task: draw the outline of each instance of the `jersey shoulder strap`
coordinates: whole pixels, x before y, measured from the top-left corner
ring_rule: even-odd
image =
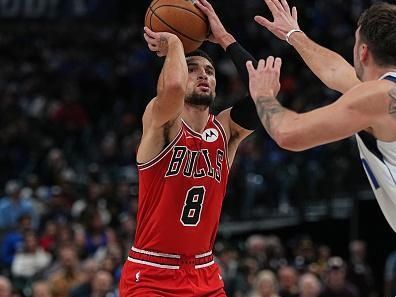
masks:
[[[395,83],[396,83],[396,76],[389,75],[383,78],[383,79],[391,81]]]

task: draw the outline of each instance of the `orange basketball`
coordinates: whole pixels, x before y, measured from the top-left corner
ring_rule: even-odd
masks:
[[[209,34],[209,27],[207,17],[193,4],[194,0],[153,0],[146,13],[145,20],[145,26],[156,32],[160,32],[163,31],[172,33],[178,36],[181,40],[183,44],[185,53],[188,53],[198,49]]]

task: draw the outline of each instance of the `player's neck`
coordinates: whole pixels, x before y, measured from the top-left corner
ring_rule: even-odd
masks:
[[[195,131],[199,133],[203,132],[208,120],[209,114],[209,109],[208,107],[200,106],[194,106],[187,104],[185,104],[184,109],[182,115],[182,119]]]
[[[364,81],[378,80],[379,79],[387,73],[392,72],[396,72],[396,67],[392,66],[388,67],[374,67],[366,70],[366,72],[363,78],[363,82]]]

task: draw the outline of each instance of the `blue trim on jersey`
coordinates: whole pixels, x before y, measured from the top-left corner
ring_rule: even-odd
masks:
[[[396,83],[396,77],[390,75],[383,78],[383,79],[391,81],[395,83]]]
[[[393,181],[396,187],[396,182],[395,178],[392,173],[391,169],[386,165],[386,162],[385,164],[388,170]]]
[[[364,144],[371,153],[377,157],[380,161],[384,163],[384,158],[378,147],[377,143],[377,139],[372,135],[369,133],[365,131],[359,131],[358,134],[363,142]]]
[[[376,178],[369,165],[365,159],[361,159],[363,165],[366,170],[369,177],[372,183],[375,188],[375,189],[379,189],[380,187],[378,182]]]

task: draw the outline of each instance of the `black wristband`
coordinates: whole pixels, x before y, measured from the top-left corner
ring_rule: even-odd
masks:
[[[257,61],[252,55],[237,42],[235,42],[231,44],[226,48],[226,52],[233,62],[237,69],[242,81],[247,89],[249,89],[249,75],[246,66],[246,62],[251,60],[255,68],[256,67],[257,67],[258,62]]]
[[[230,116],[233,121],[243,128],[249,130],[255,130],[261,123],[257,113],[256,107],[254,102],[252,98],[249,96],[242,99],[235,103],[231,109]]]

